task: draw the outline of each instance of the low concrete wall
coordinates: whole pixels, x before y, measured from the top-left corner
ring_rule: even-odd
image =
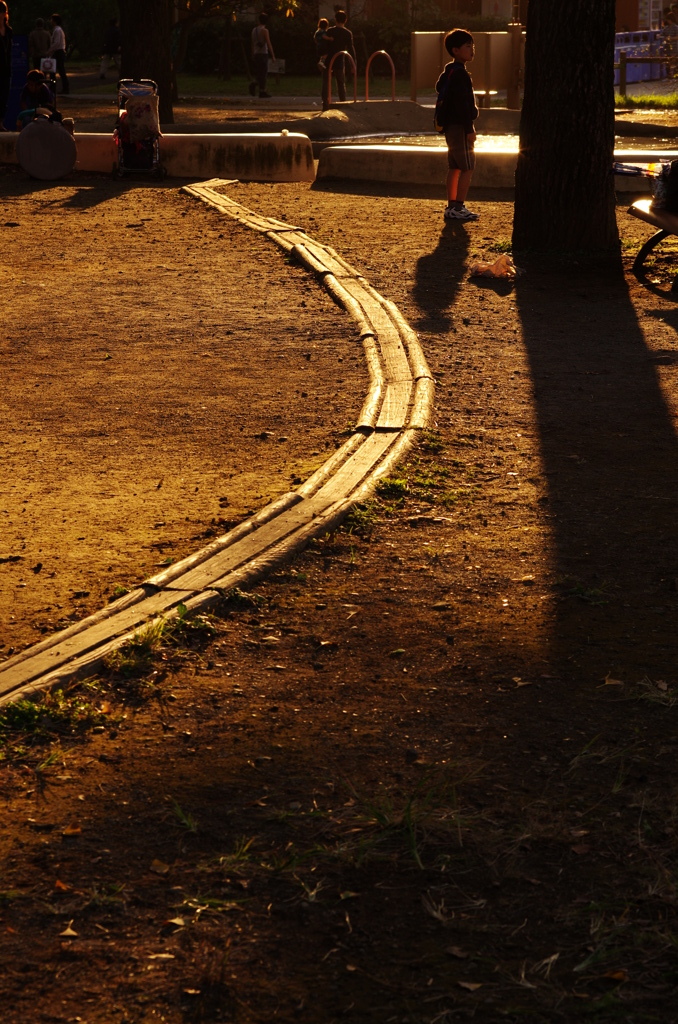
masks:
[[[345,179],[404,184],[441,186],[445,183],[447,171],[447,152],[445,147],[369,145],[363,146],[330,146],[320,153],[317,175],[318,179]],[[477,151],[473,187],[505,188],[514,186],[517,152],[503,151]],[[624,163],[650,163],[678,159],[678,151],[617,150],[614,159]],[[648,178],[616,175],[615,184],[616,191],[637,193],[649,191]]]
[[[447,150],[443,147],[380,145],[360,146],[331,146],[320,153],[317,178],[341,178],[421,185],[444,185],[447,172]],[[473,187],[513,187],[517,154],[510,152],[477,152],[476,157],[476,167],[473,178]]]
[[[166,135],[162,137],[160,148],[162,162],[170,176],[192,178],[229,177],[244,180],[275,181],[284,182],[314,180],[315,174],[311,143],[307,136],[295,133],[255,134]],[[77,170],[95,172],[110,173],[117,164],[117,150],[111,134],[82,133],[75,136],[78,153]],[[0,162],[16,164],[16,133],[0,133]]]

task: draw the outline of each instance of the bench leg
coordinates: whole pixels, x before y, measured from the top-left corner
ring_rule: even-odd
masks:
[[[667,230],[661,229],[654,234],[641,248],[633,264],[633,272],[637,275],[642,275],[644,272],[644,264],[645,260],[651,251],[662,241],[672,233]]]

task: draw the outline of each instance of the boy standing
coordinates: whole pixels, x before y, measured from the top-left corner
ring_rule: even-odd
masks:
[[[475,165],[474,145],[476,137],[474,122],[478,115],[471,78],[465,66],[474,56],[474,40],[470,33],[462,29],[455,29],[445,38],[445,48],[453,58],[453,62],[447,64],[436,85],[436,91],[440,94],[444,87],[444,102],[436,114],[444,131],[448,149],[447,195],[448,204],[443,216],[447,220],[477,221],[479,215],[466,208],[465,203]]]

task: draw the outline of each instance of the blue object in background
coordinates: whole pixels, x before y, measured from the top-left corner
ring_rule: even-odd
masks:
[[[12,41],[11,74],[10,90],[6,114],[3,123],[4,127],[10,131],[16,131],[16,122],[20,107],[20,95],[26,83],[26,79],[29,68],[28,49],[28,36],[15,34]]]

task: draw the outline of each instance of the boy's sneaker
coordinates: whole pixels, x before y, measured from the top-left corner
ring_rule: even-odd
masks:
[[[474,221],[479,219],[479,215],[469,210],[464,204],[456,208],[448,205],[444,213],[444,219],[449,220]]]

